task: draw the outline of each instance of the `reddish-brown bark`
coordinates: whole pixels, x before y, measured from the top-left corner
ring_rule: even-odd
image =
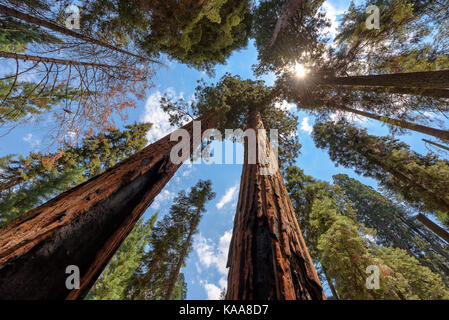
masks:
[[[325,299],[320,282],[302,236],[289,196],[276,162],[274,173],[270,175],[262,175],[260,171],[270,166],[261,163],[253,164],[248,164],[248,144],[245,140],[245,160],[241,180],[239,198],[234,223],[234,227],[227,264],[229,268],[228,285],[226,299],[294,300],[320,300]],[[262,129],[263,125],[259,112],[253,110],[249,115],[247,128]],[[266,154],[270,155],[270,145],[266,144]],[[266,133],[259,138],[267,140]]]
[[[83,297],[94,283],[110,259],[133,228],[135,224],[153,200],[175,173],[181,164],[174,164],[170,159],[170,151],[177,141],[170,141],[170,134],[96,177],[64,193],[38,208],[3,226],[0,230],[0,299],[78,299]],[[80,268],[81,282],[79,290],[68,290],[65,285],[67,275],[65,271],[68,265],[75,265]],[[215,126],[215,120],[211,117],[201,120],[202,131]],[[192,122],[183,127],[192,135],[193,127]],[[190,140],[192,154],[194,139]]]
[[[449,233],[445,230],[432,221],[422,214],[418,214],[416,218],[428,228],[431,230],[442,239],[449,243]]]

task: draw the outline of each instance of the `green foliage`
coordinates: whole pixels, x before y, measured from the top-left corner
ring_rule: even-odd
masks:
[[[260,1],[258,6],[253,11],[253,23],[252,32],[258,52],[259,65],[256,66],[255,70],[257,74],[262,74],[270,71],[278,73],[287,71],[285,69],[293,66],[297,63],[317,63],[325,48],[325,39],[322,35],[322,30],[329,26],[329,22],[325,19],[324,12],[319,10],[324,1],[303,1],[300,8],[296,12],[292,13],[286,24],[277,37],[276,42],[272,45],[273,34],[277,23],[283,12],[284,6],[288,0],[271,0],[269,1]]]
[[[243,80],[238,76],[232,76],[226,73],[216,85],[208,85],[201,81],[196,89],[195,96],[195,101],[189,104],[183,100],[173,101],[166,96],[161,99],[162,109],[170,115],[171,124],[179,125],[184,121],[203,116],[212,113],[219,119],[216,128],[223,133],[228,129],[245,131],[247,126],[247,117],[251,109],[257,109],[260,113],[266,130],[277,129],[279,134],[279,153],[280,165],[294,161],[298,154],[301,147],[297,134],[297,117],[290,112],[279,108],[280,102],[272,88],[265,86],[263,81]]]
[[[35,26],[23,23],[10,18],[0,18],[0,51],[13,52],[18,53],[26,51],[29,44],[61,43],[60,39],[46,32]]]
[[[366,130],[357,129],[344,120],[337,123],[329,122],[315,125],[313,135],[314,140],[318,148],[327,149],[332,160],[346,167],[353,167],[358,174],[377,179],[381,185],[400,196],[418,209],[433,212],[439,215],[447,216],[449,205],[449,163],[444,160],[440,160],[433,154],[422,156],[410,150],[409,146],[390,137],[378,137],[367,134]]]
[[[381,246],[388,247],[392,246],[406,250],[408,254],[418,259],[421,264],[440,274],[447,285],[449,284],[448,274],[449,270],[447,264],[449,260],[449,248],[445,242],[440,239],[416,220],[413,216],[414,212],[407,207],[399,205],[370,187],[365,185],[354,179],[350,178],[346,175],[340,174],[333,177],[334,183],[343,189],[348,199],[352,202],[353,206],[356,210],[356,215],[357,221],[368,227],[376,230],[376,243]]]
[[[49,110],[66,100],[75,100],[78,93],[77,90],[71,89],[66,90],[66,87],[61,85],[55,88],[49,88],[42,84],[26,81],[15,81],[14,76],[10,76],[8,80],[0,80],[0,96],[3,100],[0,106],[0,124],[16,122],[30,115],[37,115]]]
[[[299,168],[290,166],[286,171],[287,187],[309,250],[314,261],[321,266],[321,271],[335,288],[339,299],[449,299],[449,292],[444,286],[441,276],[432,271],[402,249],[390,247],[383,247],[376,243],[377,233],[375,229],[368,228],[358,220],[362,216],[371,215],[371,219],[375,219],[376,212],[366,212],[360,215],[354,207],[365,207],[371,200],[364,195],[353,203],[339,186],[316,180],[305,175]],[[366,288],[366,280],[369,275],[366,271],[367,266],[377,266],[380,271],[380,289],[372,290]]]
[[[162,52],[170,57],[195,68],[211,71],[213,66],[218,63],[223,64],[234,50],[242,48],[247,45],[251,25],[249,9],[249,1],[229,0],[218,0],[204,1],[190,0],[176,1],[172,0],[140,1],[136,3],[120,0],[99,0],[90,2],[86,2],[82,18],[83,29],[87,31],[92,30],[98,30],[105,38],[113,39],[122,44],[133,42],[151,57],[159,57]]]
[[[137,223],[133,230],[129,235],[108,264],[86,297],[87,300],[122,300],[126,299],[126,288],[134,272],[138,267],[144,254],[146,245],[157,218],[157,213],[144,222],[141,218]]]
[[[214,198],[215,194],[212,190],[210,180],[204,181],[200,180],[195,186],[191,188],[189,195],[184,191],[179,192],[175,198],[168,215],[165,215],[155,226],[148,242],[149,250],[145,254],[138,269],[135,271],[127,289],[127,298],[135,300],[144,300],[179,299],[185,297],[186,286],[184,282],[183,277],[178,274],[180,269],[184,264],[188,256],[192,249],[192,236],[197,232],[199,223],[205,208],[206,203]],[[178,281],[173,294],[168,298],[170,286],[174,284],[174,281]]]
[[[152,124],[144,124],[128,125],[124,131],[116,130],[94,137],[84,138],[82,143],[77,146],[67,146],[56,153],[44,155],[40,153],[32,153],[27,157],[10,155],[0,159],[0,191],[0,223],[4,223],[34,208],[55,196],[100,173],[143,148],[147,143],[146,134]]]

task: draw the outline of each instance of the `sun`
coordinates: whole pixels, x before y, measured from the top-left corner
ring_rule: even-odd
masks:
[[[297,77],[302,78],[306,76],[307,72],[307,71],[304,66],[304,65],[297,63],[296,64],[294,67],[294,72]]]

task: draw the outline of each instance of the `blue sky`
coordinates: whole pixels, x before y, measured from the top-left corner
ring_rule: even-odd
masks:
[[[227,274],[226,264],[228,247],[232,232],[234,214],[238,195],[242,165],[220,165],[194,164],[192,165],[183,165],[157,198],[145,214],[146,218],[160,210],[160,217],[167,213],[174,197],[180,190],[188,190],[200,179],[210,179],[217,195],[215,199],[207,204],[207,208],[199,227],[199,231],[194,240],[194,250],[190,255],[183,270],[188,284],[188,299],[215,299],[226,284]],[[243,79],[254,78],[250,67],[257,62],[257,51],[251,42],[247,49],[234,53],[225,65],[216,67],[216,77],[212,79],[200,72],[175,62],[166,62],[167,66],[159,68],[153,80],[155,87],[147,91],[147,98],[139,103],[137,108],[129,112],[129,118],[126,122],[117,121],[120,128],[135,121],[151,121],[155,126],[147,133],[151,143],[173,130],[168,124],[167,117],[159,107],[159,97],[166,92],[174,96],[192,97],[197,80],[202,78],[209,82],[214,82],[227,72],[240,75]],[[377,184],[374,180],[357,176],[353,170],[337,167],[330,160],[326,152],[315,147],[310,135],[311,129],[314,123],[314,118],[306,113],[295,111],[299,118],[298,134],[302,145],[301,154],[295,162],[307,174],[319,179],[331,181],[334,174],[344,173],[376,188]],[[8,135],[0,138],[0,156],[13,153],[26,155],[31,151],[46,149],[45,126],[41,123],[31,123],[17,128]],[[350,0],[330,0],[324,5],[335,28],[339,15],[348,7]],[[418,134],[401,135],[402,140],[412,146],[414,150],[424,153],[427,151],[421,139],[425,136]],[[381,135],[388,135],[388,130],[377,122],[355,119],[354,121],[367,128],[370,133]],[[269,75],[262,78],[269,84],[273,83],[273,76]],[[2,68],[8,68],[4,61],[0,61]]]

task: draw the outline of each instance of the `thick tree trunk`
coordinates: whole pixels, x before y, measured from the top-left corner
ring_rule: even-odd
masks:
[[[260,114],[257,110],[252,110],[249,115],[247,128],[256,130],[256,134],[259,142],[265,142],[265,150],[261,150],[268,156],[270,160],[268,165],[261,163],[260,157],[256,164],[248,164],[249,150],[248,141],[245,141],[245,160],[241,180],[239,197],[227,265],[229,267],[228,284],[226,299],[234,300],[238,299],[249,300],[295,300],[321,300],[325,299],[321,284],[304,241],[287,191],[281,174],[270,148],[266,134],[257,133],[257,129],[264,129]],[[271,164],[271,175],[264,175],[262,170],[267,170]]]
[[[431,230],[442,239],[449,243],[449,233],[445,230],[433,222],[425,216],[422,214],[418,214],[416,218],[428,228]]]
[[[181,165],[173,163],[170,158],[171,148],[179,142],[170,140],[170,134],[97,176],[48,202],[0,228],[0,299],[79,299],[85,295],[101,273],[108,262],[126,237],[132,230],[137,221]],[[80,271],[80,288],[76,290],[68,290],[65,285],[66,277],[70,276],[64,273],[68,265],[76,265]],[[193,150],[192,144],[199,145],[201,139],[192,139],[193,122],[183,127],[190,135],[191,155]],[[201,121],[202,131],[215,126],[215,120],[209,116]]]
[[[110,65],[85,62],[70,60],[50,58],[48,57],[43,57],[21,54],[13,53],[2,51],[0,51],[0,57],[16,59],[25,61],[29,61],[42,62],[59,64],[66,65],[88,66],[92,67],[105,68],[119,69],[124,67]]]
[[[183,250],[180,256],[177,264],[175,269],[173,270],[172,271],[168,281],[170,281],[168,287],[164,300],[170,300],[172,297],[174,289],[176,285],[181,268],[184,262],[184,260],[187,254],[187,251],[191,243],[192,239],[192,237],[198,225],[199,220],[195,218],[195,221],[191,224],[188,236],[184,244],[183,245]]]
[[[359,110],[354,109],[339,105],[335,105],[336,108],[342,111],[348,112],[356,114],[373,119],[381,121],[385,123],[394,125],[399,126],[405,129],[407,129],[425,134],[430,135],[443,140],[449,140],[449,131],[432,128],[421,125],[408,122],[404,120],[399,120],[386,117]]]
[[[422,139],[423,141],[438,147],[447,151],[449,151],[449,147],[441,144],[437,143],[436,142],[425,139]]]
[[[373,86],[386,87],[409,88],[440,89],[449,88],[449,70],[444,70],[440,71],[419,72],[407,73],[386,74],[378,75],[355,76],[341,77],[333,77],[316,79],[318,83],[326,85],[360,86]]]
[[[23,21],[41,26],[62,34],[82,40],[105,48],[109,49],[144,60],[159,63],[159,62],[134,54],[122,49],[113,46],[109,44],[79,33],[67,28],[63,27],[52,22],[35,17],[6,6],[0,4],[0,12],[8,16],[14,17]]]

